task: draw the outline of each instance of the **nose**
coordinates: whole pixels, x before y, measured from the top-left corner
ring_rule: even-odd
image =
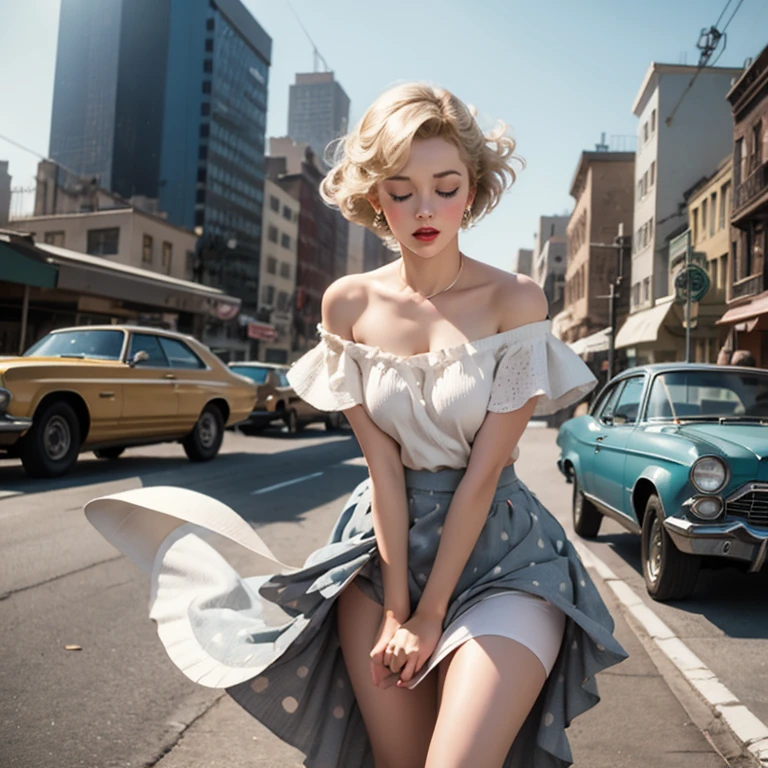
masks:
[[[433,216],[433,208],[431,203],[429,199],[425,197],[421,201],[417,211],[416,215],[419,220],[430,220]]]

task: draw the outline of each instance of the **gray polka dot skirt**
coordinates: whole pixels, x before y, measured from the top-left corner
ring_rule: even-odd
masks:
[[[184,489],[141,489],[95,500],[86,507],[87,516],[106,538],[152,573],[150,612],[170,657],[188,677],[204,685],[225,688],[238,703],[280,738],[305,753],[305,765],[314,768],[373,768],[373,755],[339,647],[335,610],[335,598],[354,580],[372,598],[382,603],[382,583],[371,512],[370,482],[366,479],[348,498],[326,545],[310,555],[301,569],[243,578],[202,538],[210,530],[246,545],[267,564],[276,563],[266,547],[238,515],[216,501]],[[573,719],[599,702],[594,675],[627,657],[612,635],[613,620],[562,527],[517,477],[513,465],[503,470],[486,523],[455,589],[445,619],[446,628],[479,600],[515,589],[545,599],[566,615],[565,632],[554,667],[504,763],[505,768],[561,768],[573,763],[565,730]],[[412,607],[417,604],[435,558],[446,513],[463,470],[433,472],[405,470],[409,513],[409,584]]]

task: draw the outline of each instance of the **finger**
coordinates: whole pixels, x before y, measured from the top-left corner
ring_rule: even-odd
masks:
[[[418,655],[414,654],[409,657],[403,669],[400,674],[400,680],[404,683],[410,682],[416,670],[418,659]]]
[[[399,678],[398,674],[390,674],[385,677],[378,683],[378,687],[385,690],[397,685]]]
[[[394,673],[398,674],[407,662],[407,656],[403,648],[398,648],[395,654],[393,654],[388,668]]]

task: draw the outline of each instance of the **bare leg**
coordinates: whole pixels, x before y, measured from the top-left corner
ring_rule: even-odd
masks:
[[[366,596],[353,582],[338,598],[338,622],[340,641],[345,662],[373,749],[376,768],[423,768],[436,718],[436,684],[434,675],[430,675],[414,690],[398,688],[380,689],[372,683],[370,668],[370,653],[382,616],[382,607]]]
[[[535,702],[546,680],[546,672],[540,661],[528,648],[506,637],[482,636],[466,642],[440,664],[441,694],[438,716],[425,768],[500,768],[518,732]]]

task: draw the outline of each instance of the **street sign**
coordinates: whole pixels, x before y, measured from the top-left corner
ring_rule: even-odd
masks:
[[[675,277],[674,283],[676,291],[675,303],[685,303],[688,297],[688,291],[690,285],[690,298],[691,302],[699,302],[706,294],[709,291],[711,284],[710,278],[706,270],[699,265],[694,263],[689,263],[680,270]]]

